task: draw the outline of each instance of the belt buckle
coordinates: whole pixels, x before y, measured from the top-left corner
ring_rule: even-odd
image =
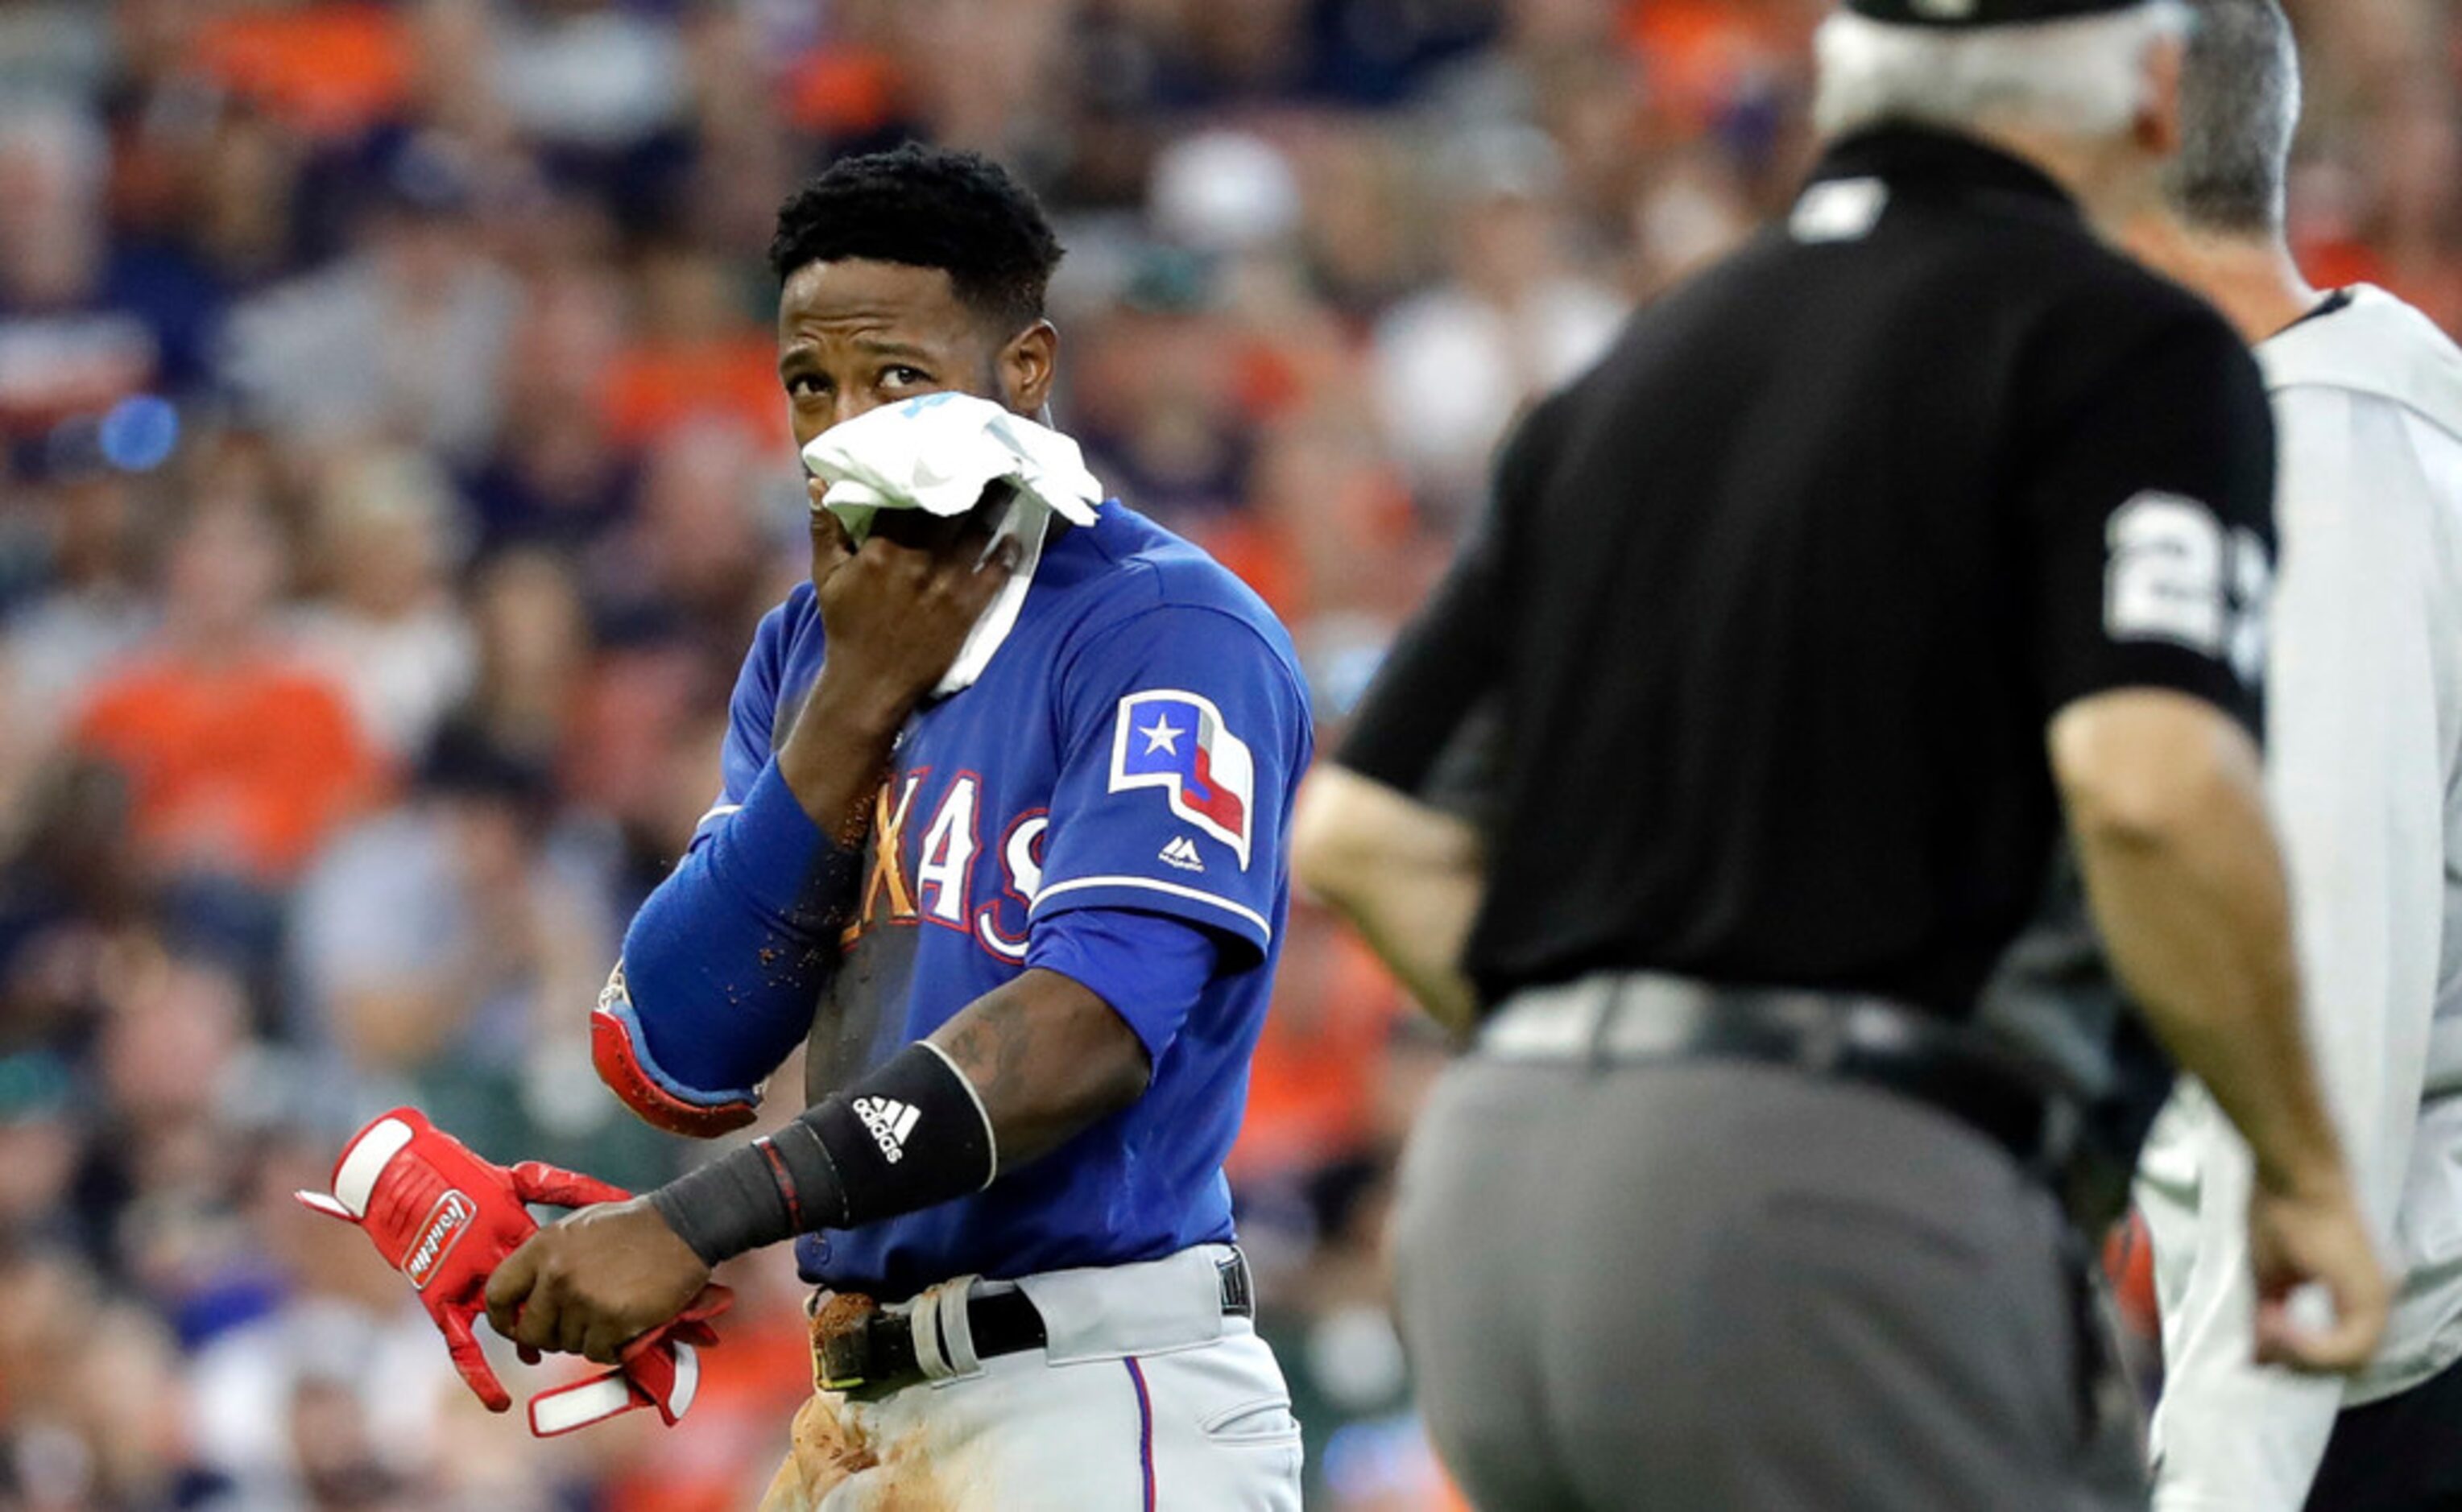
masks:
[[[842,1393],[857,1390],[866,1384],[872,1368],[872,1325],[881,1312],[880,1305],[870,1296],[856,1293],[831,1292],[812,1312],[810,1334],[816,1390]]]

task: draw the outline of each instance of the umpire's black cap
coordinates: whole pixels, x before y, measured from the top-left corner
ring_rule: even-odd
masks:
[[[1890,24],[1960,29],[2059,20],[2135,9],[2148,0],[1847,0],[1846,9],[1872,20]]]

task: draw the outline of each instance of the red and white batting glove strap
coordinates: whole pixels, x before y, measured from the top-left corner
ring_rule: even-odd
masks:
[[[718,1343],[711,1320],[727,1310],[733,1299],[731,1288],[712,1284],[676,1319],[638,1337],[624,1349],[620,1369],[537,1395],[530,1403],[530,1426],[535,1437],[554,1437],[641,1407],[655,1408],[667,1425],[673,1426],[691,1406],[701,1378],[698,1350]]]
[[[693,1344],[665,1341],[620,1369],[534,1395],[529,1406],[529,1425],[534,1436],[547,1438],[586,1427],[638,1408],[656,1407],[666,1425],[673,1426],[690,1407],[698,1389],[701,1363]]]

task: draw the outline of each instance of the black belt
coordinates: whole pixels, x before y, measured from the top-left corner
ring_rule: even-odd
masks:
[[[816,1384],[820,1389],[846,1392],[862,1399],[875,1399],[928,1379],[915,1335],[918,1307],[909,1303],[886,1308],[866,1297],[840,1292],[831,1294],[814,1309],[810,1331]],[[965,1299],[967,1326],[977,1359],[987,1359],[1044,1348],[1048,1341],[1045,1321],[1023,1288],[987,1290],[979,1286]],[[1254,1317],[1253,1278],[1243,1254],[1236,1250],[1216,1265],[1224,1316]]]
[[[1735,1058],[1778,1065],[1888,1090],[1949,1115],[1994,1140],[2032,1172],[2050,1178],[2074,1149],[2078,1122],[2074,1100],[1973,1033],[1929,1013],[1882,999],[1805,990],[1728,987],[1654,974],[1633,974],[1527,990],[1508,999],[1480,1031],[1479,1051],[1491,1058],[1617,1064],[1696,1058]]]

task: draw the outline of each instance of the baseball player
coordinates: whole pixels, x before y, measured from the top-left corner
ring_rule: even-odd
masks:
[[[729,1256],[791,1237],[812,1283],[817,1382],[764,1507],[1296,1508],[1301,1451],[1285,1380],[1259,1337],[1220,1165],[1237,1130],[1288,897],[1284,835],[1293,787],[1310,754],[1310,709],[1289,640],[1260,601],[1204,554],[1112,501],[1077,526],[1020,542],[994,502],[953,519],[884,508],[856,545],[815,488],[813,575],[762,623],[735,691],[723,793],[677,869],[636,917],[594,1024],[598,1070],[639,1114],[667,1128],[706,1136],[748,1122],[764,1076],[807,1042],[803,1115],[640,1200],[587,1209],[512,1254],[486,1288],[492,1323],[520,1343],[613,1360],[625,1341],[667,1322]],[[1053,384],[1057,339],[1041,304],[1059,248],[1031,197],[976,156],[912,148],[839,162],[786,202],[771,257],[782,282],[779,367],[799,444],[875,407],[957,390],[1035,416]],[[1028,585],[1003,641],[963,690],[936,697],[976,626],[1016,574]]]
[[[2167,1375],[2153,1428],[2161,1512],[2347,1512],[2461,1506],[2462,1500],[2462,354],[2425,316],[2371,287],[2322,293],[2305,284],[2283,241],[2284,172],[2299,107],[2298,56],[2276,0],[2200,0],[2182,84],[2186,148],[2169,179],[2166,207],[2132,228],[2132,250],[2214,302],[2257,349],[2278,423],[2282,569],[2273,605],[2267,780],[2284,838],[2310,1006],[2310,1035],[2353,1169],[2401,1286],[2384,1346],[2351,1381],[2300,1377],[2254,1363],[2244,1218],[2251,1180],[2250,1155],[2200,1087],[2185,1083],[2147,1148],[2137,1193],[2154,1246]]]

